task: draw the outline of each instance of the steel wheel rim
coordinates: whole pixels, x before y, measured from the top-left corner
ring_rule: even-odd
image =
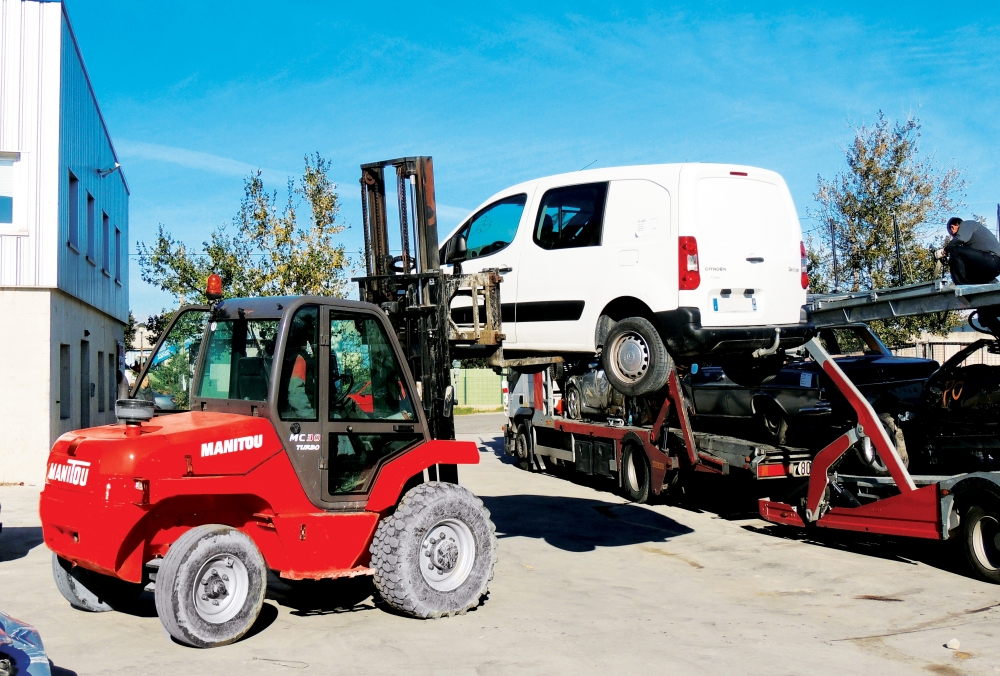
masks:
[[[888,471],[886,465],[878,453],[873,443],[870,443],[867,447],[863,447],[862,455],[864,456],[866,461],[872,469],[878,472],[884,472]]]
[[[638,479],[638,473],[635,460],[634,455],[630,453],[626,469],[626,476],[629,486],[634,493],[638,493],[641,487],[640,487]]]
[[[246,567],[238,557],[228,554],[218,554],[204,563],[195,577],[192,592],[195,609],[201,618],[210,624],[223,624],[237,615],[243,607],[249,594],[249,575]]]
[[[579,397],[579,393],[575,387],[570,387],[567,392],[567,406],[568,412],[571,418],[575,418],[579,417],[580,406]]]
[[[632,383],[640,381],[648,370],[650,362],[650,349],[643,337],[639,334],[631,331],[622,334],[613,343],[611,353],[611,366],[616,376],[621,380]]]
[[[983,516],[975,523],[972,536],[974,553],[981,566],[987,570],[994,571],[1000,569],[1000,525],[993,516]]]
[[[456,519],[442,519],[428,530],[421,545],[420,568],[423,577],[429,586],[437,591],[446,592],[456,589],[466,581],[471,573],[476,553],[476,542],[471,530],[464,522]]]

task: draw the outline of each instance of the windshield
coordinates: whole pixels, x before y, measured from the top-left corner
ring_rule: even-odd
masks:
[[[208,313],[206,308],[193,308],[181,311],[157,351],[151,356],[148,371],[134,389],[134,398],[153,402],[158,411],[189,411],[195,366],[199,355]]]
[[[267,401],[275,341],[280,319],[264,319],[258,320],[234,319],[211,321],[207,335],[206,354],[197,396],[205,398]]]

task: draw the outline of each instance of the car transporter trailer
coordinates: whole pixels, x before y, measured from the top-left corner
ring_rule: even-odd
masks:
[[[693,431],[676,366],[671,370],[663,402],[651,425],[632,425],[622,418],[610,418],[604,423],[574,420],[560,414],[548,373],[531,374],[508,395],[509,424],[505,427],[505,451],[519,459],[525,468],[546,469],[546,462],[567,465],[584,474],[616,478],[626,497],[641,503],[670,485],[681,470],[726,474],[733,468],[747,470],[754,479],[793,478],[805,483],[805,496],[794,504],[763,498],[759,500],[759,514],[767,521],[788,526],[825,528],[941,540],[963,537],[965,554],[975,573],[983,579],[1000,584],[1000,472],[977,472],[943,476],[910,475],[874,410],[815,337],[803,346],[851,405],[859,423],[819,451],[758,443],[740,438]],[[1000,284],[954,285],[939,281],[865,292],[816,296],[811,299],[811,319],[818,328],[837,324],[1000,305]],[[838,474],[834,469],[844,453],[859,443],[872,445],[890,471],[887,477]],[[672,413],[678,428],[669,428]]]

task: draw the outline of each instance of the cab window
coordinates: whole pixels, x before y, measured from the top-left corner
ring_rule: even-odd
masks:
[[[825,349],[829,354],[836,356],[856,356],[885,354],[884,349],[875,337],[868,331],[854,327],[844,327],[842,328],[828,328],[820,331],[819,338]]]
[[[279,415],[282,420],[305,421],[318,421],[318,403],[319,311],[317,306],[304,306],[297,311],[291,322],[285,348],[279,389]]]
[[[534,242],[542,248],[550,250],[596,246],[601,246],[604,211],[608,188],[608,183],[596,183],[558,188],[547,191],[542,199],[534,232]]]
[[[468,260],[492,254],[505,248],[513,241],[527,200],[526,194],[519,194],[505,198],[486,207],[478,213],[465,225],[457,233],[466,236]],[[446,247],[443,247],[441,255],[443,260]]]
[[[206,353],[197,395],[202,398],[267,401],[275,340],[279,319],[256,320],[233,319],[211,321],[207,334]]]
[[[415,420],[412,393],[408,392],[403,373],[391,344],[381,324],[375,319],[362,316],[331,313],[330,328],[330,359],[329,420]]]
[[[151,356],[151,362],[147,372],[134,387],[134,398],[153,402],[157,411],[187,411],[190,407],[191,394],[194,387],[194,373],[200,351],[208,315],[207,309],[192,309],[184,311],[177,317],[156,353]]]

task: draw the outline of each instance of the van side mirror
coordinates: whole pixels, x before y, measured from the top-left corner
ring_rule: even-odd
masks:
[[[446,263],[460,263],[466,260],[468,251],[467,246],[467,240],[465,236],[461,234],[457,234],[449,241]]]

